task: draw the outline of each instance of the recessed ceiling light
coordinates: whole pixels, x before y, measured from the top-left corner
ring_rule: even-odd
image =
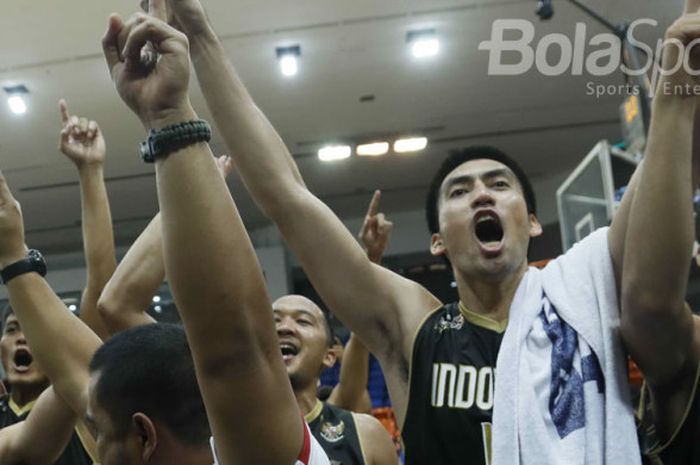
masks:
[[[161,297],[159,295],[155,295],[154,297],[153,295],[152,301],[155,303],[157,303],[161,301]]]
[[[418,59],[430,57],[437,55],[440,49],[440,43],[437,37],[435,29],[426,29],[424,30],[410,31],[407,35],[407,43],[410,45],[413,56]]]
[[[292,77],[297,74],[299,69],[298,60],[301,54],[301,50],[299,44],[294,46],[286,47],[278,47],[276,50],[277,57],[279,61],[282,74],[287,77]]]
[[[375,142],[373,143],[358,145],[356,149],[357,156],[380,156],[384,155],[389,152],[390,144],[387,142]]]
[[[25,99],[26,95],[29,93],[27,88],[23,85],[4,87],[5,92],[8,96],[8,105],[13,114],[20,115],[26,113],[28,108]]]
[[[399,153],[408,153],[420,151],[427,147],[428,139],[424,137],[416,137],[414,138],[408,138],[396,140],[394,144],[394,152]]]
[[[351,156],[352,150],[350,146],[346,145],[330,145],[324,147],[319,150],[318,154],[318,158],[322,161],[335,161],[349,158]]]

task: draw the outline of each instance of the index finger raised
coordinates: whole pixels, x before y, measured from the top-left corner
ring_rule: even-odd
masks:
[[[378,213],[379,209],[379,205],[381,197],[381,192],[380,190],[376,190],[373,196],[368,208],[367,215],[371,217],[376,215]]]

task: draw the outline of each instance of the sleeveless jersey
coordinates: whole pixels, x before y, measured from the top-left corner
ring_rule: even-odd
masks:
[[[94,463],[83,446],[77,432],[74,432],[62,454],[53,465],[91,465]],[[10,400],[9,396],[0,398],[0,429],[10,426],[25,420],[29,414],[34,404],[34,401],[20,409],[15,403]]]
[[[646,463],[656,465],[693,465],[700,464],[700,366],[699,364],[696,374],[690,399],[681,422],[672,436],[664,445],[656,435],[656,431],[653,425],[653,412],[651,408],[651,402],[646,402],[648,391],[644,393],[641,408],[642,418],[640,428],[642,450],[646,459]]]
[[[358,432],[352,412],[318,401],[314,409],[306,417],[311,432],[328,456],[332,465],[361,465],[365,463]]]
[[[489,465],[491,453],[491,424],[494,395],[494,380],[496,362],[506,325],[470,312],[460,304],[452,302],[429,315],[419,329],[413,345],[409,384],[410,388],[408,406],[402,433],[405,450],[406,465],[451,465],[460,464]]]

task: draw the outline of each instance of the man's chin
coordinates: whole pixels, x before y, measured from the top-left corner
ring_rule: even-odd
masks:
[[[27,388],[32,387],[37,388],[49,385],[49,380],[41,375],[36,373],[29,372],[27,373],[12,373],[7,376],[8,382],[11,386],[18,386],[23,388]]]

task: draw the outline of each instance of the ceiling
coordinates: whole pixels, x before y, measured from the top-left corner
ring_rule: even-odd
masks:
[[[429,177],[450,149],[477,143],[495,144],[518,159],[535,182],[572,170],[585,153],[600,139],[620,140],[618,109],[621,97],[596,98],[586,94],[587,82],[621,84],[619,74],[604,78],[584,76],[547,77],[535,71],[516,77],[488,77],[488,52],[478,51],[478,43],[489,38],[494,19],[521,18],[535,21],[538,36],[557,31],[572,38],[577,20],[589,24],[589,36],[605,30],[566,1],[555,1],[556,15],[550,22],[540,23],[534,15],[535,0],[203,0],[231,58],[257,102],[279,131],[297,160],[309,187],[343,218],[362,215],[371,190],[384,189],[383,207],[388,213],[421,208]],[[137,120],[120,101],[110,81],[101,55],[100,40],[111,10],[127,15],[136,10],[139,1],[38,0],[34,2],[4,0],[0,24],[0,85],[23,84],[29,88],[29,112],[19,118],[0,105],[0,165],[24,210],[28,243],[47,252],[69,252],[81,249],[79,192],[75,168],[56,150],[60,123],[56,101],[64,96],[74,112],[98,120],[106,136],[109,150],[106,171],[117,243],[130,244],[157,209],[153,168],[140,162],[135,146],[145,135]],[[431,140],[428,149],[418,155],[321,163],[314,154],[325,141],[361,141],[409,133],[425,134]],[[655,40],[681,10],[681,0],[586,0],[588,4],[610,20],[656,18],[659,28],[645,27],[644,40]],[[405,41],[407,31],[424,27],[436,28],[441,41],[440,55],[419,62],[410,56]],[[300,43],[302,51],[299,74],[291,80],[279,74],[274,47]],[[239,179],[229,181],[248,228],[257,228],[268,224],[242,189]],[[196,82],[192,83],[193,100],[201,115],[208,116]],[[216,137],[212,146],[217,153],[226,153],[220,138]],[[375,100],[362,103],[359,97],[373,95]]]

